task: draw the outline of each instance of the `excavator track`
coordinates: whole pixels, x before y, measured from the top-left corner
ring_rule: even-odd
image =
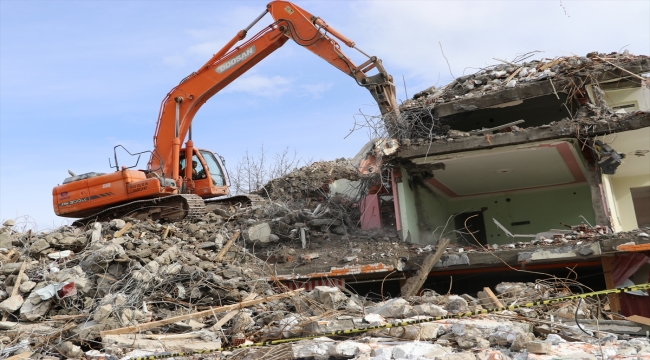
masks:
[[[143,200],[138,200],[105,209],[91,216],[76,220],[72,225],[75,226],[84,226],[90,222],[99,221],[106,221],[118,218],[129,217],[141,220],[149,219],[154,220],[179,221],[185,218],[202,216],[206,213],[205,204],[202,198],[196,195],[190,194],[178,194],[158,198]]]
[[[207,211],[211,211],[214,206],[220,205],[240,207],[244,207],[262,203],[267,200],[259,195],[253,194],[246,194],[244,195],[237,195],[225,198],[220,198],[205,200],[205,203]]]

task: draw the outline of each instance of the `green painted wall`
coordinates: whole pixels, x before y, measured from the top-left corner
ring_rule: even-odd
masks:
[[[479,211],[483,207],[488,207],[487,211],[483,212],[488,242],[494,244],[512,243],[512,238],[507,238],[503,232],[493,223],[492,218],[496,219],[513,234],[533,234],[553,229],[563,229],[560,222],[572,225],[582,223],[583,219],[578,216],[583,215],[590,224],[595,225],[595,218],[590,191],[588,184],[584,184],[576,187],[540,190],[541,191],[500,195],[486,198],[449,201],[449,209],[452,214],[473,211]],[[529,225],[512,226],[511,222],[531,221]],[[524,237],[516,241],[527,241]]]
[[[409,188],[409,177],[404,169],[402,169],[403,178],[403,182],[397,183],[399,208],[402,228],[402,233],[403,239],[406,239],[410,233],[410,241],[416,243],[420,243],[420,231],[418,225],[418,212],[416,206],[416,199],[414,191]]]
[[[409,189],[408,178],[404,175],[404,182],[398,185],[400,197],[399,201],[405,237],[408,229],[411,234],[411,241],[415,243],[433,243],[440,238],[444,227],[447,236],[454,240],[455,223],[453,219],[449,220],[450,216],[460,213],[478,211],[487,206],[483,213],[488,242],[492,244],[501,244],[514,242],[509,238],[491,221],[494,217],[513,234],[533,234],[554,229],[562,229],[560,222],[572,225],[582,223],[581,214],[593,225],[596,221],[588,184],[566,187],[497,195],[490,197],[452,200],[444,198],[422,187]],[[511,226],[511,222],[531,221],[528,225]],[[520,238],[515,241],[527,241],[526,238]],[[455,241],[467,244],[461,240]]]
[[[444,235],[453,239],[454,235],[448,232],[455,230],[454,219],[450,217],[449,203],[439,195],[433,193],[426,188],[418,187],[418,201],[417,205],[420,216],[419,221],[421,232],[420,243],[434,243]]]

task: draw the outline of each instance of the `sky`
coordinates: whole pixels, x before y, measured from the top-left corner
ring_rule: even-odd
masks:
[[[132,152],[150,150],[160,103],[171,88],[202,65],[227,42],[265,9],[267,1],[114,1],[0,0],[0,221],[15,219],[20,226],[46,231],[71,221],[53,215],[51,190],[68,176],[68,168],[76,173],[110,172],[108,157],[113,157],[113,147],[120,144]],[[650,1],[554,1],[296,1],[297,5],[321,18],[356,43],[358,48],[383,60],[384,66],[396,81],[398,103],[432,85],[442,86],[452,79],[503,59],[511,60],[524,53],[539,51],[534,58],[629,50],[636,54],[650,55]],[[362,114],[378,115],[378,110],[369,92],[317,56],[290,41],[203,105],[193,121],[195,146],[209,149],[225,157],[227,167],[233,168],[246,151],[256,153],[263,146],[269,157],[288,148],[302,159],[323,160],[353,157],[370,138],[363,129],[349,133]],[[356,63],[364,62],[364,56],[342,44],[343,51]],[[273,21],[268,14],[249,33],[249,38]]]

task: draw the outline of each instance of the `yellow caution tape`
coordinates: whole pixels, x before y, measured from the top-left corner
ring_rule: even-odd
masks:
[[[464,312],[452,315],[430,317],[422,319],[397,322],[381,325],[336,331],[297,338],[274,340],[215,349],[201,350],[185,352],[164,353],[148,356],[133,358],[130,360],[152,360],[212,353],[252,347],[257,347],[282,344],[326,336],[332,336],[354,334],[362,333],[374,330],[386,329],[436,321],[447,319],[452,319],[492,313],[507,310],[512,310],[522,308],[527,308],[542,305],[547,305],[579,299],[604,295],[616,294],[639,290],[650,290],[650,284],[642,284],[632,286],[573,295],[517,305],[506,306],[498,308]]]

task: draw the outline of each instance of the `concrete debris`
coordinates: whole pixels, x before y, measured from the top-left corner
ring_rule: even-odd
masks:
[[[482,309],[480,297],[474,294],[442,295],[429,291],[405,298],[400,297],[379,301],[371,296],[354,295],[335,286],[316,286],[300,295],[245,307],[224,319],[225,313],[171,322],[138,335],[127,333],[101,335],[106,331],[141,325],[219,306],[275,294],[272,271],[262,259],[273,247],[274,257],[299,266],[302,248],[297,238],[278,238],[286,245],[270,245],[259,253],[254,252],[264,237],[279,231],[281,222],[291,229],[319,227],[337,223],[337,218],[313,217],[314,210],[285,211],[280,217],[268,219],[262,216],[270,205],[258,205],[228,213],[229,221],[213,212],[202,218],[165,225],[154,222],[129,219],[124,225],[119,221],[91,224],[88,231],[65,226],[46,234],[10,232],[10,240],[18,239],[19,262],[3,264],[1,280],[10,287],[18,286],[16,295],[5,292],[0,307],[8,317],[0,325],[5,335],[1,339],[6,356],[27,349],[52,357],[125,356],[136,350],[152,354],[165,351],[191,351],[266,339],[287,338],[474,311]],[[488,359],[507,359],[520,354],[557,356],[563,354],[550,345],[579,344],[567,339],[577,339],[585,353],[594,354],[585,344],[598,344],[598,338],[580,333],[572,323],[577,301],[549,306],[543,311],[534,308],[519,312],[526,316],[488,315],[477,318],[452,319],[377,330],[346,339],[318,338],[289,345],[294,357],[321,359],[464,359],[480,349]],[[527,283],[503,282],[494,287],[499,300],[505,303],[525,302],[565,295],[567,288],[546,282]],[[607,339],[612,355],[650,354],[650,346],[645,339],[626,336]],[[245,236],[227,251],[222,262],[216,260],[219,250],[214,240],[230,238],[237,230]],[[344,248],[345,254],[363,259],[368,251],[360,237],[367,233],[349,231],[356,239],[351,247]],[[339,261],[323,248],[316,253],[308,247],[304,253],[312,261]],[[412,245],[401,246],[382,239],[390,248],[376,248],[372,251],[418,253]],[[578,311],[579,317],[589,320],[597,316],[594,305],[582,302]],[[448,245],[444,256],[458,254],[458,245]],[[532,325],[542,320],[549,330],[539,333]],[[253,359],[264,349],[245,349]],[[213,358],[227,358],[230,353],[215,353]],[[22,341],[27,345],[19,348],[8,346]],[[115,229],[129,229],[115,238]],[[506,355],[499,352],[490,348],[509,349]],[[162,237],[168,227],[174,228],[167,237]],[[81,248],[81,240],[61,241],[67,239],[88,239]],[[430,248],[418,252],[429,255],[434,249]],[[35,341],[44,335],[49,341]]]
[[[207,215],[170,224],[126,218],[88,224],[86,228],[63,226],[50,232],[16,231],[12,222],[5,221],[0,240],[0,281],[6,286],[0,290],[0,310],[5,318],[0,323],[0,355],[9,357],[28,350],[49,358],[89,358],[141,356],[169,351],[188,351],[310,335],[483,310],[495,300],[485,294],[439,294],[431,290],[415,289],[412,296],[397,297],[395,291],[383,289],[419,267],[421,261],[435,251],[435,246],[404,243],[393,229],[363,231],[357,226],[360,215],[354,193],[332,193],[326,185],[343,178],[352,181],[366,181],[343,161],[316,163],[266,185],[267,198],[247,206],[210,205]],[[568,351],[581,352],[591,358],[600,344],[614,356],[650,356],[650,342],[631,333],[613,336],[617,323],[607,330],[584,326],[591,335],[584,334],[573,323],[576,311],[580,321],[591,321],[604,314],[595,302],[577,301],[487,315],[451,319],[376,330],[343,338],[327,336],[285,345],[294,358],[335,359],[502,359],[562,356]],[[614,244],[646,242],[642,231],[614,234],[601,227],[580,225],[551,238],[504,244],[485,250],[453,244],[440,247],[441,255],[432,270],[480,264],[480,258],[527,253],[521,263],[545,256],[593,256],[595,247],[608,240]],[[519,304],[571,294],[572,280],[548,281],[491,284],[502,304]],[[208,358],[262,358],[267,348],[254,348],[211,354]],[[369,290],[352,286],[357,276],[378,275],[365,283]],[[268,296],[300,287],[308,290],[268,300]]]

